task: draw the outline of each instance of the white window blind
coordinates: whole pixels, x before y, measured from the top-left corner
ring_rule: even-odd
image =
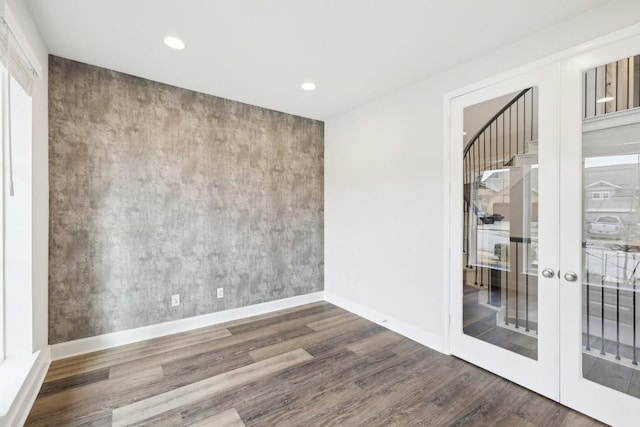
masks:
[[[9,196],[14,196],[13,163],[13,150],[11,126],[12,125],[11,96],[11,89],[12,81],[17,82],[25,91],[31,97],[33,86],[33,82],[39,77],[37,72],[6,18],[3,15],[0,19],[0,63],[5,66],[7,73],[6,79],[4,78],[2,126],[3,149],[7,152]]]
[[[39,76],[35,68],[11,28],[4,17],[0,17],[0,62],[7,68],[8,72],[19,85],[30,95],[32,94],[33,83]]]

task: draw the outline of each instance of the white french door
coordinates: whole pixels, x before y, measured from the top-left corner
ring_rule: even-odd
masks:
[[[450,241],[449,350],[455,355],[597,419],[616,426],[640,426],[640,35],[626,38],[569,59],[450,98]]]
[[[452,217],[451,238],[452,267],[450,275],[453,285],[450,296],[450,350],[453,354],[549,397],[557,400],[559,396],[558,325],[558,280],[555,273],[558,269],[558,145],[557,141],[558,69],[552,65],[451,99],[451,175],[452,196],[450,212]],[[549,278],[542,277],[541,271],[546,267],[553,275]]]
[[[640,426],[640,370],[638,364],[638,335],[640,304],[640,192],[640,57],[640,35],[601,48],[563,62],[562,67],[560,180],[560,263],[563,275],[560,291],[561,310],[560,335],[560,402],[614,426]],[[573,272],[578,280],[568,281],[563,278],[567,272],[570,280]]]

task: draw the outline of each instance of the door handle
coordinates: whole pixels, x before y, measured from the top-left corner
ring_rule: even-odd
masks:
[[[553,278],[555,274],[554,270],[553,270],[549,268],[545,268],[542,272],[543,277],[548,278]]]
[[[577,274],[574,272],[568,272],[564,274],[564,279],[567,281],[571,282],[575,282],[578,278]]]

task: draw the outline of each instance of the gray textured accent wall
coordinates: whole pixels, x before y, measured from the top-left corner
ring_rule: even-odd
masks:
[[[52,56],[49,65],[50,181],[49,339],[51,344],[315,292],[323,289],[323,123],[195,92]],[[181,293],[182,305],[171,308],[170,295]],[[224,287],[224,299],[216,299],[216,287]]]

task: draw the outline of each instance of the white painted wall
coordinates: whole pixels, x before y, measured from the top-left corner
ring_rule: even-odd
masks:
[[[443,250],[447,220],[444,216],[444,196],[443,179],[445,175],[443,131],[443,97],[447,92],[588,41],[618,29],[640,22],[640,1],[615,0],[538,34],[501,49],[488,56],[476,59],[325,122],[325,294],[328,299],[342,305],[357,308],[379,322],[385,319],[392,329],[419,331],[420,341],[442,351],[445,325],[443,300],[448,284],[444,283],[446,260]]]

